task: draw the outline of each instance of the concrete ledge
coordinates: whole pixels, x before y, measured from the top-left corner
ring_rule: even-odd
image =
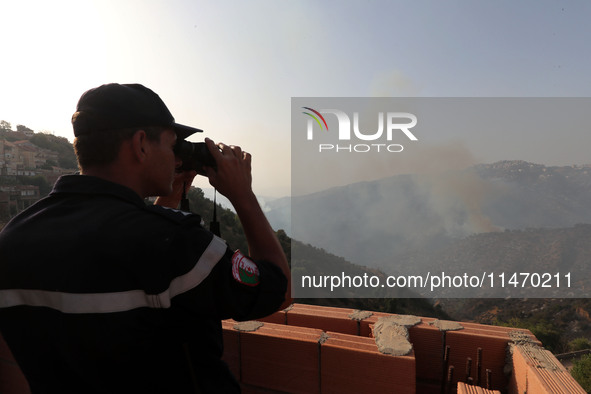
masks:
[[[421,319],[415,316],[399,315],[380,317],[372,329],[378,350],[382,353],[397,356],[403,356],[409,354],[412,350],[412,345],[409,341],[409,337],[408,328],[416,325],[420,323]]]

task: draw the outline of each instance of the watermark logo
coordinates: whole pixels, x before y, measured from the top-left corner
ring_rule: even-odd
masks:
[[[378,121],[377,131],[360,130],[360,117],[358,112],[353,112],[353,123],[347,113],[343,111],[335,109],[324,109],[316,110],[310,107],[301,107],[307,111],[302,112],[309,117],[307,124],[307,140],[314,140],[314,127],[316,123],[321,130],[329,130],[327,121],[323,115],[335,115],[338,126],[338,131],[337,135],[339,142],[344,141],[351,141],[353,137],[357,140],[364,141],[376,141],[385,140],[387,143],[338,144],[331,144],[325,143],[319,144],[319,152],[328,151],[341,152],[339,151],[356,152],[382,151],[395,152],[400,152],[405,148],[400,144],[395,144],[389,143],[397,136],[401,133],[411,141],[416,141],[419,139],[409,130],[417,125],[418,119],[414,114],[406,112],[381,112],[377,113]]]
[[[328,131],[328,126],[326,121],[322,115],[321,114],[321,113],[309,107],[301,107],[303,108],[310,111],[314,113],[315,115],[312,114],[308,112],[302,112],[305,114],[309,116],[315,120],[322,130],[323,127],[318,118],[320,118],[325,126],[327,131]],[[312,139],[312,124],[311,120],[309,120],[308,125],[308,140]]]

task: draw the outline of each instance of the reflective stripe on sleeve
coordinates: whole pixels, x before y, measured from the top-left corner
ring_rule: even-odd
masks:
[[[42,290],[16,289],[0,290],[0,308],[4,308],[16,306],[27,306],[48,307],[66,313],[107,313],[127,311],[142,307],[155,308],[169,308],[173,297],[188,291],[199,285],[210,273],[217,263],[224,255],[227,247],[225,241],[214,235],[212,240],[193,268],[187,273],[173,279],[167,289],[159,294],[148,294],[142,290],[135,290],[105,293],[67,293]]]

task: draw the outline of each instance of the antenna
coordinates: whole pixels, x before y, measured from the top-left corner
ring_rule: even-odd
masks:
[[[216,197],[217,191],[214,187],[213,215],[212,221],[210,223],[210,230],[213,234],[217,236],[221,236],[220,233],[220,224],[217,220],[217,214]],[[190,207],[189,199],[187,198],[186,189],[186,181],[183,184],[183,189],[181,201],[180,206],[180,210],[187,212],[191,212]]]
[[[183,182],[183,188],[181,201],[180,206],[180,210],[188,212],[190,212],[190,205],[189,201],[187,197],[186,190],[186,182],[187,181]]]
[[[214,200],[213,215],[212,220],[210,223],[210,230],[214,235],[221,236],[220,233],[220,224],[217,220],[217,214],[216,197],[217,191],[214,187]]]

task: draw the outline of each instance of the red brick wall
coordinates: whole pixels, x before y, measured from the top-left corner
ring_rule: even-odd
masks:
[[[463,329],[443,332],[432,324],[435,319],[422,317],[420,323],[408,328],[408,340],[413,346],[411,353],[404,356],[393,356],[380,353],[371,332],[373,324],[388,314],[377,313],[359,320],[359,316],[353,316],[354,310],[295,304],[291,307],[263,319],[264,324],[253,331],[241,331],[236,322],[229,320],[222,322],[224,340],[224,359],[243,387],[243,393],[324,393],[370,393],[377,392],[439,394],[442,388],[450,387],[450,393],[490,394],[504,392],[511,394],[534,393],[585,393],[551,353],[545,350],[529,331],[521,329],[528,345],[515,345],[513,337],[514,329],[469,323],[461,323]],[[29,386],[0,335],[0,394],[30,394]],[[467,359],[471,358],[470,376],[476,384],[478,348],[482,348],[480,386],[465,384]],[[453,381],[448,385],[443,356],[446,345],[450,347],[447,366],[454,366]],[[487,369],[491,372],[490,391],[486,387]]]
[[[586,393],[567,371],[550,352],[538,346],[528,344],[511,346],[512,360],[515,372],[511,377],[510,394],[520,394],[524,392],[533,393],[558,393],[581,394]]]
[[[295,304],[289,308],[264,319],[267,324],[320,330],[328,336],[319,347],[320,370],[320,393],[337,392],[342,393],[381,392],[439,394],[449,386],[451,393],[479,393],[488,394],[506,392],[522,394],[526,390],[532,393],[578,393],[581,388],[568,373],[552,374],[519,357],[514,357],[513,363],[508,362],[507,356],[515,329],[471,323],[461,323],[461,329],[444,332],[432,324],[436,320],[432,318],[422,318],[420,323],[407,329],[413,348],[412,354],[401,357],[393,357],[379,353],[371,333],[372,326],[382,317],[389,314],[377,313],[358,321],[350,317],[355,311],[351,309],[322,307],[310,305]],[[520,330],[532,345],[541,346],[540,342],[528,330]],[[448,368],[453,366],[453,378],[450,384],[446,383]],[[293,392],[288,381],[284,378],[284,385],[280,390],[287,392]],[[448,346],[448,358],[445,365],[443,357]],[[546,352],[547,357],[554,358],[551,353]],[[478,362],[480,353],[480,370]]]

